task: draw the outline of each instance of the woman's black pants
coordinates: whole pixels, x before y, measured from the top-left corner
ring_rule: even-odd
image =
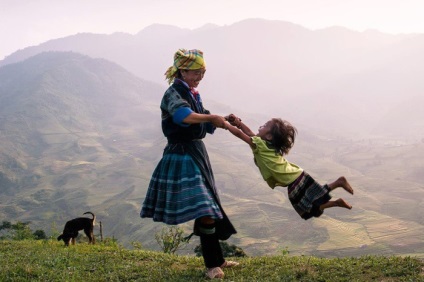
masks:
[[[225,261],[219,241],[217,234],[215,232],[215,224],[204,224],[200,223],[199,225],[200,241],[202,250],[202,254],[204,259],[205,265],[208,268],[218,267],[222,265]]]

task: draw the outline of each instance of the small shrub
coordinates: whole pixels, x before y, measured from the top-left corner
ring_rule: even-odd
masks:
[[[283,248],[281,248],[279,249],[281,256],[285,256],[289,255],[290,251],[289,251],[287,246]]]
[[[47,239],[47,236],[45,232],[43,231],[45,230],[35,230],[37,231],[33,232],[33,238],[37,240],[42,240]]]
[[[3,221],[2,225],[0,227],[0,231],[2,231],[1,239],[21,240],[34,239],[34,235],[31,230],[29,226],[28,226],[30,222],[22,222],[18,221],[17,223],[13,224],[12,223],[7,221]]]
[[[182,229],[176,226],[172,226],[170,227],[165,227],[159,232],[155,233],[155,238],[157,242],[163,251],[165,253],[174,254],[177,250],[182,248],[183,247],[187,244],[187,240],[184,238]]]
[[[104,240],[99,243],[104,246],[117,247],[119,246],[118,240],[114,237],[110,238],[111,237],[107,237],[103,239]]]
[[[133,249],[141,250],[142,248],[142,244],[139,242],[133,241],[135,242],[131,242],[131,245],[135,248]]]

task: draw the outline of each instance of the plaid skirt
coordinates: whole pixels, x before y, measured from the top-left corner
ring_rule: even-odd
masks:
[[[306,220],[312,217],[318,217],[322,215],[323,211],[319,207],[323,204],[327,202],[331,199],[329,192],[329,187],[325,183],[324,187],[314,180],[310,175],[303,171],[302,173],[293,183],[288,186],[288,196],[291,203],[296,211],[302,218]]]
[[[190,154],[165,154],[157,166],[153,173],[143,205],[140,214],[141,218],[151,218],[155,221],[173,225],[180,224],[200,217],[207,216],[217,219],[222,219],[223,215],[210,190],[206,185],[205,180],[198,166]]]

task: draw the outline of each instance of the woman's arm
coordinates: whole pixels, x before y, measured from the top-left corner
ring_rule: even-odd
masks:
[[[215,127],[224,128],[226,127],[226,122],[224,118],[222,116],[210,114],[201,114],[193,112],[183,119],[183,122],[187,124],[200,123],[208,122],[212,123]]]

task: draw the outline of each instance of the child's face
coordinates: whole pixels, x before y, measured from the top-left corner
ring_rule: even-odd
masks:
[[[272,141],[271,129],[273,125],[273,121],[271,120],[269,120],[263,125],[259,127],[257,136],[261,137],[262,139],[270,141],[271,139]]]

